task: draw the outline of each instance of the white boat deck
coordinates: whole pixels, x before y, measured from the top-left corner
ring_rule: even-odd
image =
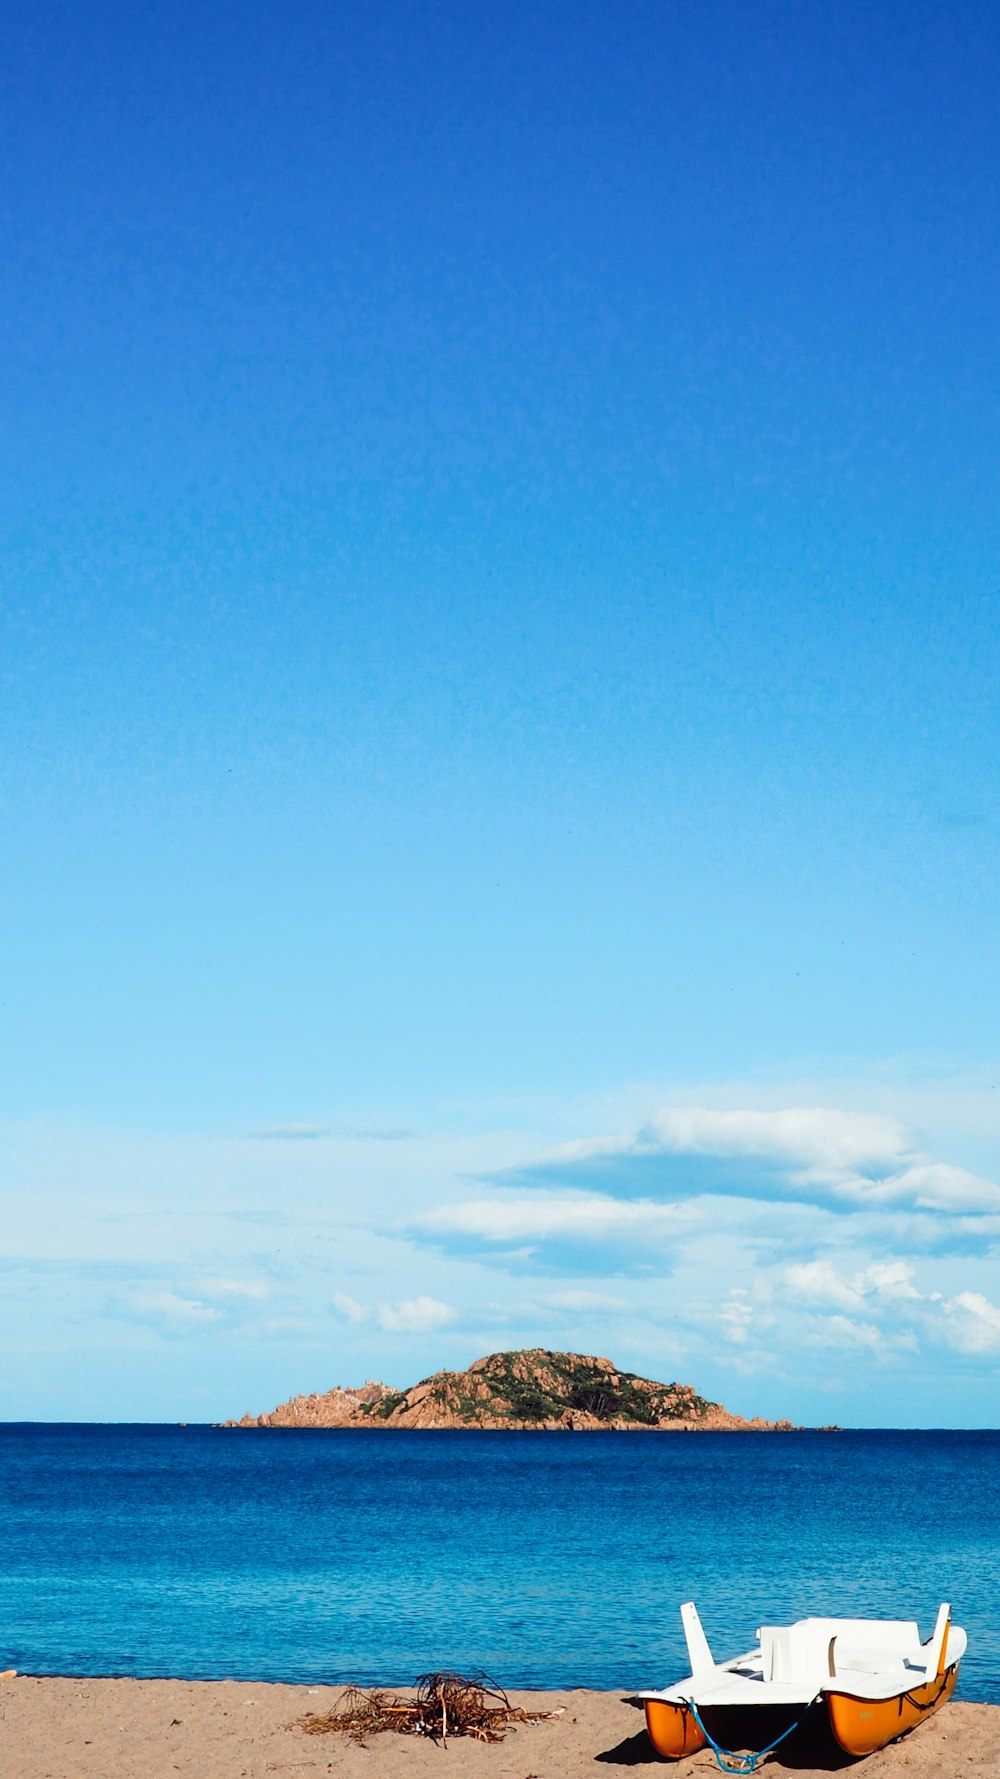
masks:
[[[758,1646],[720,1665],[713,1660],[693,1602],[680,1609],[693,1670],[687,1678],[665,1689],[640,1693],[639,1697],[677,1704],[693,1701],[701,1706],[804,1706],[821,1694],[835,1692],[873,1701],[892,1698],[928,1684],[936,1678],[943,1649],[949,1667],[960,1659],[966,1648],[966,1632],[950,1624],[950,1607],[942,1605],[932,1638],[921,1644],[917,1622],[834,1618],[807,1618],[788,1626],[762,1626],[758,1632]]]

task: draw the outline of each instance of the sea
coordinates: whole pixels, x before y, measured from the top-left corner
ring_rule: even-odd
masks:
[[[1000,1703],[1000,1433],[985,1431],[702,1434],[340,1430],[224,1430],[201,1426],[0,1424],[0,1665],[33,1674],[403,1684],[434,1668],[484,1672],[505,1687],[633,1689],[666,1684],[688,1671],[677,1608],[693,1597],[717,1656],[751,1647],[757,1626],[812,1614],[916,1617],[926,1638],[943,1599],[970,1636],[959,1696]]]

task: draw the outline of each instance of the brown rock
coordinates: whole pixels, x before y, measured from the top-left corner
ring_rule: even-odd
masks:
[[[271,1412],[224,1423],[225,1427],[406,1427],[424,1429],[468,1428],[502,1430],[541,1429],[553,1430],[782,1431],[791,1429],[790,1421],[747,1420],[698,1395],[691,1384],[662,1384],[617,1369],[609,1358],[531,1349],[487,1355],[462,1372],[441,1371],[400,1393],[375,1380],[357,1388],[338,1386],[321,1394],[297,1395]]]

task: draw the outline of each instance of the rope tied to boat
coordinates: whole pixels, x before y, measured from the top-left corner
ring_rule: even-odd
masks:
[[[755,1773],[760,1763],[799,1727],[821,1694],[817,1694],[807,1705],[799,1718],[763,1749],[755,1752],[740,1753],[722,1748],[707,1729],[693,1700],[681,1701],[692,1714],[698,1727],[712,1751],[718,1768],[724,1773],[732,1775],[749,1775]]]
[[[902,1704],[904,1700],[920,1712],[933,1710],[940,1701],[948,1686],[952,1673],[952,1668],[947,1668],[940,1678],[940,1684],[936,1692],[930,1700],[922,1701],[910,1691],[900,1695],[900,1715],[902,1711]]]

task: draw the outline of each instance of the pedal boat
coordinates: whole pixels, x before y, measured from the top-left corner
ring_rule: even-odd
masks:
[[[692,1673],[687,1678],[663,1690],[642,1692],[648,1734],[659,1755],[676,1760],[711,1744],[724,1771],[752,1772],[760,1759],[795,1729],[812,1706],[826,1710],[834,1739],[848,1756],[864,1757],[900,1737],[951,1697],[967,1642],[965,1630],[951,1624],[949,1604],[941,1604],[932,1637],[922,1644],[916,1621],[808,1617],[787,1626],[761,1626],[756,1648],[721,1664],[715,1662],[693,1601],[680,1608]],[[738,1764],[727,1766],[719,1757],[735,1747],[756,1749],[755,1756],[733,1757]]]

